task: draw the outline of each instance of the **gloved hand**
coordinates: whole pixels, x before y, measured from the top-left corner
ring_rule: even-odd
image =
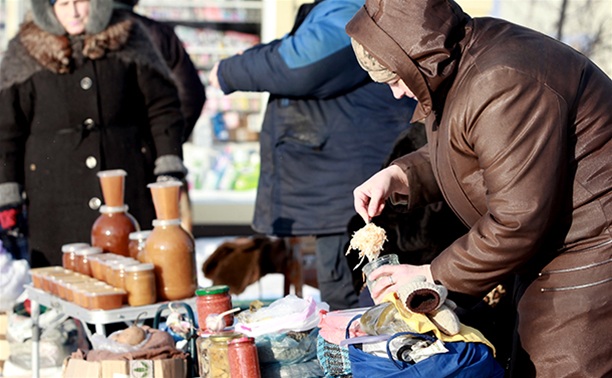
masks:
[[[0,232],[5,232],[9,230],[14,229],[18,224],[18,220],[21,213],[21,205],[9,205],[0,207]]]
[[[443,286],[427,281],[424,276],[417,276],[414,280],[401,286],[397,292],[403,306],[408,310],[414,313],[421,313],[426,315],[438,328],[442,332],[449,335],[453,335],[458,333],[460,329],[460,323],[458,318],[454,311],[456,306],[452,301],[447,300],[448,290]]]
[[[155,162],[154,174],[157,176],[157,182],[168,181],[180,181],[184,179],[187,174],[187,170],[179,156],[173,155],[163,155],[165,156],[158,157]]]

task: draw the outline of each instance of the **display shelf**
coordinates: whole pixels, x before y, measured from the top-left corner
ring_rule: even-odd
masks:
[[[188,180],[194,226],[203,225],[249,225],[252,219],[259,168],[258,134],[261,127],[261,121],[267,98],[266,94],[237,92],[227,96],[220,90],[210,87],[208,83],[209,73],[215,63],[251,47],[262,40],[262,30],[264,26],[265,0],[141,0],[137,8],[139,13],[172,25],[199,71],[200,78],[206,87],[207,100],[201,116],[194,129],[190,141],[184,145],[183,153],[185,164],[189,171]]]

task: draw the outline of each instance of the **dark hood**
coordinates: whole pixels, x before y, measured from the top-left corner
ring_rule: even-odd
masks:
[[[434,94],[444,81],[453,75],[460,57],[461,48],[460,43],[465,35],[465,26],[471,20],[453,0],[366,0],[365,4],[346,26],[347,33],[358,42],[386,67],[398,74],[416,96],[419,102],[414,114],[413,120],[419,120],[428,116],[432,111]]]
[[[53,8],[49,0],[30,0],[33,18],[36,25],[46,32],[57,35],[64,35],[66,32],[57,19],[54,13]],[[113,0],[90,0],[90,16],[86,28],[86,34],[97,34],[101,32],[108,26],[111,16],[113,8]]]

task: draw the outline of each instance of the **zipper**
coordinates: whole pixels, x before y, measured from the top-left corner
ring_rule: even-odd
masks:
[[[599,285],[610,282],[612,281],[612,277],[603,280],[591,283],[579,285],[570,286],[554,288],[541,288],[540,291],[543,292],[552,292],[567,291],[571,290],[587,288]]]

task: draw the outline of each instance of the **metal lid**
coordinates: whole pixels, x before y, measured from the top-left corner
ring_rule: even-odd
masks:
[[[229,292],[229,286],[225,285],[215,285],[213,286],[197,289],[195,293],[197,297],[198,296],[202,296],[218,294],[227,293]]]

